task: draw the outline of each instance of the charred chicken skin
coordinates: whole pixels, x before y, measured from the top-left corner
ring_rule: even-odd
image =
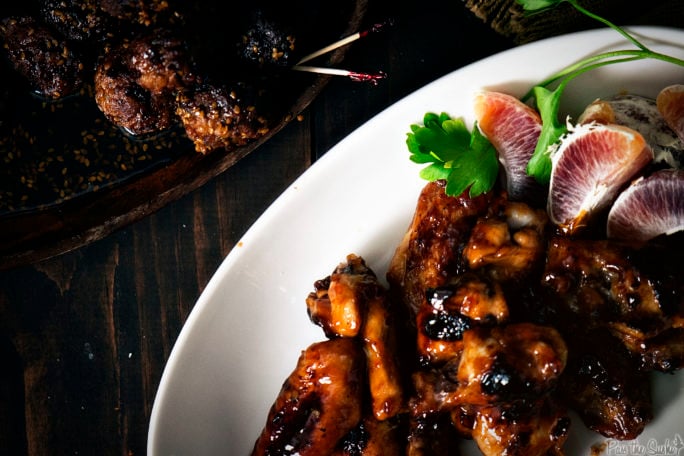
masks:
[[[401,301],[415,314],[422,305],[426,291],[430,289],[435,289],[445,284],[451,276],[459,274],[465,270],[465,263],[459,252],[463,247],[478,216],[486,211],[490,200],[489,195],[483,195],[474,199],[463,197],[451,198],[444,193],[445,184],[440,181],[429,183],[421,192],[412,221],[390,264],[387,277],[391,287],[398,291]]]
[[[473,440],[484,455],[561,456],[570,430],[569,410],[574,410],[588,427],[608,438],[634,439],[653,418],[649,380],[652,370],[669,372],[682,367],[684,286],[672,265],[681,263],[681,248],[642,250],[612,241],[570,238],[554,232],[544,212],[507,198],[505,192],[476,196],[446,197],[443,181],[428,183],[419,196],[414,216],[390,263],[386,278],[390,288],[384,289],[361,257],[351,255],[328,276],[316,282],[306,301],[309,316],[331,341],[354,341],[362,361],[360,415],[350,431],[334,445],[333,455],[403,454],[412,456],[457,455],[462,440]],[[276,439],[270,418],[259,441]],[[652,253],[668,260],[654,267]]]
[[[293,454],[317,456],[332,453],[344,436],[357,426],[362,416],[362,396],[363,354],[356,340],[348,338],[338,338],[314,344],[306,349],[301,356],[295,369],[285,382],[279,395],[268,416],[268,424],[255,446],[253,455],[276,455]]]

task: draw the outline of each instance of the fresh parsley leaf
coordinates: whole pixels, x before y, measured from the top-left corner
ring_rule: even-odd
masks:
[[[433,181],[441,179],[446,180],[446,193],[455,197],[468,189],[472,198],[492,189],[497,178],[499,167],[496,151],[489,141],[482,135],[476,124],[470,132],[462,118],[453,119],[447,114],[425,113],[422,125],[412,124],[406,140],[412,162],[429,165],[420,170],[420,175],[424,180]]]

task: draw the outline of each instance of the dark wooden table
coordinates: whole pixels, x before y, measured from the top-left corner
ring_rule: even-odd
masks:
[[[504,38],[469,11],[464,2],[443,0],[428,2],[406,0],[399,2],[372,2],[366,20],[368,24],[394,18],[394,27],[353,44],[343,66],[361,71],[383,70],[390,76],[377,86],[334,78],[301,117],[256,151],[207,184],[136,223],[119,230],[104,239],[51,259],[0,273],[0,455],[145,455],[150,413],[165,363],[188,315],[219,264],[252,223],[288,185],[339,140],[390,104],[438,77],[515,44],[510,38]]]

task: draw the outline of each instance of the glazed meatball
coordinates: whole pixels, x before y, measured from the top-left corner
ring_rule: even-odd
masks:
[[[5,18],[0,25],[0,36],[3,41],[4,50],[15,70],[25,78],[36,93],[49,99],[57,99],[75,92],[79,90],[83,83],[84,65],[80,58],[64,40],[60,38],[44,25],[29,17]]]
[[[144,89],[152,93],[158,93],[177,90],[193,80],[191,65],[186,46],[184,41],[164,33],[156,34],[156,33],[133,41],[126,47],[122,56],[124,64],[135,76],[135,82]]]
[[[95,99],[100,109],[109,120],[132,135],[143,135],[155,133],[168,129],[175,123],[175,103],[176,91],[192,80],[191,66],[187,57],[183,41],[164,34],[143,37],[113,49],[106,55],[97,67],[95,77]]]
[[[109,120],[131,135],[144,135],[162,131],[168,129],[173,123],[173,99],[167,93],[157,94],[152,94],[136,84],[130,74],[122,71],[110,71],[115,67],[106,62],[99,66],[95,76],[95,83],[96,89],[95,98],[99,108]]]
[[[262,136],[268,131],[268,121],[259,116],[254,105],[244,101],[237,92],[226,87],[206,83],[199,84],[187,91],[179,93],[177,101],[177,112],[185,128],[186,134],[193,142],[197,151],[203,153],[219,148],[234,149]]]

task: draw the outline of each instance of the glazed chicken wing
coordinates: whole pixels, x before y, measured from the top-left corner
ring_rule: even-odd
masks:
[[[253,455],[275,455],[294,454],[303,455],[366,456],[402,454],[403,448],[399,434],[403,421],[397,416],[405,410],[402,374],[399,368],[395,329],[385,290],[361,257],[351,254],[328,276],[315,282],[314,289],[305,300],[311,321],[322,327],[329,340],[313,344],[300,357],[297,367],[285,383],[269,414],[267,423],[255,446]]]
[[[391,293],[404,297],[404,303],[415,322],[417,368],[412,375],[413,395],[409,401],[410,418],[409,441],[416,454],[433,454],[427,439],[435,437],[425,426],[441,424],[436,447],[446,446],[462,437],[475,439],[486,455],[514,454],[542,455],[560,451],[568,430],[568,420],[563,407],[552,402],[552,395],[567,361],[567,348],[563,339],[555,329],[528,322],[512,323],[511,307],[519,297],[520,282],[528,281],[542,270],[545,250],[547,220],[543,213],[521,203],[508,202],[505,194],[491,194],[472,199],[466,195],[448,197],[441,182],[427,184],[421,193],[413,220],[391,263],[388,275]]]
[[[322,327],[327,337],[359,337],[367,360],[367,370],[372,410],[376,419],[383,420],[393,417],[403,409],[403,397],[402,374],[399,369],[398,350],[398,343],[396,339],[396,317],[392,312],[385,290],[380,284],[374,272],[368,268],[363,258],[355,255],[348,255],[346,261],[338,265],[330,275],[314,283],[315,290],[309,294],[306,300],[308,313],[312,322]]]
[[[417,372],[413,375],[415,394],[410,402],[413,427],[410,436],[419,446],[424,446],[425,430],[421,423],[430,422],[438,423],[450,416],[451,430],[441,426],[440,434],[453,434],[445,439],[455,439],[459,436],[473,438],[484,455],[535,455],[562,454],[561,449],[568,434],[570,422],[565,407],[554,399],[557,385],[566,365],[567,349],[564,341],[555,329],[528,323],[491,326],[465,330],[461,357],[444,365]]]
[[[356,340],[348,338],[339,338],[313,344],[303,352],[295,369],[282,386],[280,393],[268,415],[267,424],[255,444],[253,455],[271,456],[293,454],[316,456],[332,454],[341,439],[358,424],[362,416],[364,360],[362,350]]]
[[[606,241],[581,240],[557,237],[549,245],[543,283],[556,303],[557,321],[561,326],[572,326],[580,330],[597,327],[609,332],[622,341],[632,355],[640,359],[642,370],[660,370],[668,372],[683,366],[681,331],[684,312],[684,284],[678,271],[681,264],[681,246],[668,249],[656,249],[657,258],[616,242]]]
[[[306,301],[309,317],[331,339],[303,357],[275,403],[255,454],[329,454],[335,456],[429,456],[458,455],[464,439],[472,440],[484,456],[561,456],[572,424],[568,412],[573,409],[590,429],[613,439],[635,439],[653,418],[649,377],[653,370],[669,372],[684,366],[684,288],[678,268],[684,260],[680,243],[674,248],[639,249],[609,240],[579,239],[552,234],[545,213],[520,202],[509,201],[505,192],[485,194],[475,198],[446,196],[444,181],[427,183],[419,197],[414,216],[389,265],[387,290],[361,257],[352,254],[328,276],[316,282]],[[313,381],[319,373],[349,384],[335,388]],[[347,405],[334,416],[328,412],[343,399]],[[345,370],[355,369],[360,378]],[[318,355],[329,361],[319,364]]]
[[[603,435],[618,439],[632,439],[640,434],[653,417],[650,390],[649,372],[654,370],[668,372],[681,368],[684,363],[684,341],[681,325],[683,284],[672,259],[681,256],[681,249],[663,249],[652,246],[648,253],[620,243],[602,240],[585,240],[556,237],[549,244],[543,283],[554,305],[550,317],[556,326],[563,331],[570,346],[571,359],[561,388],[570,406],[578,412],[587,426]]]
[[[427,290],[437,288],[445,284],[449,278],[465,270],[465,263],[460,253],[478,216],[486,213],[490,196],[485,194],[473,199],[466,196],[450,197],[445,194],[445,181],[436,181],[426,185],[419,196],[414,216],[404,238],[393,256],[387,275],[388,280],[393,291],[400,295],[408,308],[415,314],[422,305]]]
[[[628,352],[620,341],[606,331],[594,329],[586,333],[577,333],[572,337],[568,337],[571,355],[559,388],[559,398],[578,413],[587,427],[607,437],[623,440],[636,438],[653,418],[652,402],[650,392],[650,382],[648,374],[639,370],[637,362]]]
[[[457,410],[462,422],[467,417],[472,424],[471,435],[484,455],[537,455],[562,454],[562,446],[567,437],[570,423],[565,407],[554,401],[553,395],[567,361],[567,346],[555,328],[541,326],[530,323],[518,323],[488,328],[478,328],[466,332],[464,338],[464,350],[456,373],[457,386],[453,396],[460,406]]]

